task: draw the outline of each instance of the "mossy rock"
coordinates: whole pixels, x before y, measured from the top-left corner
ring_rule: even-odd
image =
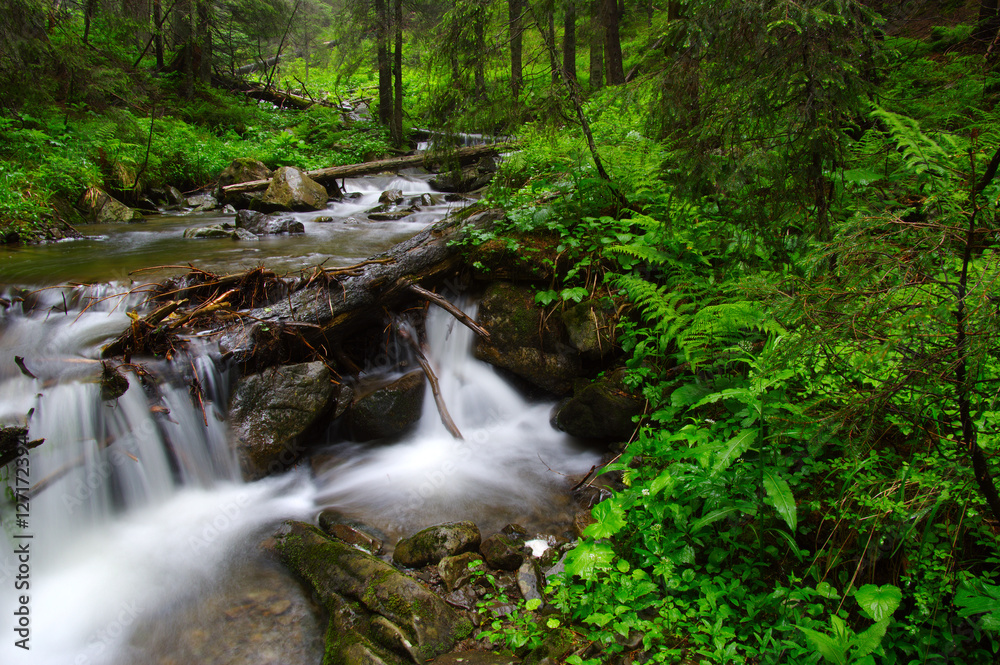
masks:
[[[475,352],[477,358],[509,371],[554,394],[563,395],[570,393],[574,381],[583,375],[580,353],[568,345],[565,329],[556,317],[545,317],[542,309],[535,305],[533,289],[526,286],[503,281],[492,283],[483,296],[476,321],[490,332],[490,341],[477,340]]]
[[[77,202],[76,207],[80,210],[87,222],[98,224],[133,223],[140,223],[145,221],[141,213],[116,200],[104,191],[96,187],[92,187],[87,189]]]
[[[328,538],[316,527],[301,522],[287,521],[276,535],[277,550],[282,562],[306,582],[338,623],[330,623],[334,630],[328,632],[327,655],[323,662],[379,662],[367,659],[374,655],[390,665],[399,656],[418,663],[447,652],[471,632],[471,625],[440,599],[416,581],[385,562],[342,542]]]
[[[443,558],[477,550],[481,542],[481,535],[477,526],[471,521],[462,521],[431,526],[399,541],[396,545],[393,555],[393,563],[410,568],[416,568],[440,562]]]
[[[508,571],[517,571],[525,560],[521,544],[506,534],[495,534],[484,540],[480,546],[480,551],[486,564],[491,568]]]
[[[270,179],[273,172],[263,163],[258,160],[247,158],[239,158],[232,161],[220,174],[217,180],[217,184],[219,188],[235,184]]]
[[[294,211],[314,211],[324,209],[329,198],[327,189],[307,176],[300,170],[294,167],[282,167],[275,172],[267,189],[262,195],[254,199],[253,208],[265,212]]]
[[[622,383],[624,370],[617,370],[607,377],[588,383],[580,383],[573,396],[561,402],[553,414],[552,423],[555,428],[580,438],[610,441],[628,440],[636,427],[633,418],[642,414],[645,409],[645,400],[629,392]]]
[[[607,356],[616,348],[612,336],[614,313],[611,307],[596,300],[590,299],[568,308],[559,315],[566,329],[570,345],[589,358],[599,359]]]

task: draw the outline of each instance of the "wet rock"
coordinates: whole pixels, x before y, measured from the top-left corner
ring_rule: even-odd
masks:
[[[88,223],[102,224],[121,223],[140,223],[145,221],[141,213],[116,200],[100,188],[92,187],[87,189],[77,202],[76,207],[84,216]]]
[[[495,282],[487,289],[479,308],[477,322],[490,332],[490,341],[477,340],[475,354],[477,358],[507,370],[552,393],[563,395],[570,393],[574,380],[583,375],[580,354],[565,342],[565,331],[560,323],[552,317],[544,317],[544,312],[534,304],[534,291],[528,287],[506,282]]]
[[[509,571],[514,571],[519,569],[524,561],[524,555],[521,550],[521,544],[511,537],[501,533],[495,534],[484,540],[480,546],[480,551],[486,564],[491,568]]]
[[[438,525],[426,528],[407,538],[400,540],[396,545],[393,555],[393,562],[404,567],[415,568],[440,562],[443,558],[477,550],[482,539],[478,527],[471,521],[463,521]]]
[[[236,216],[236,227],[244,229],[256,235],[300,234],[305,232],[304,225],[300,222],[290,219],[285,219],[251,210],[240,210]]]
[[[311,220],[315,223],[330,223],[334,221],[332,216],[318,216]]]
[[[497,163],[492,157],[484,157],[479,163],[459,169],[440,173],[429,181],[431,187],[441,192],[458,193],[470,192],[486,186],[492,179],[497,170]]]
[[[285,522],[276,537],[280,559],[309,585],[332,616],[327,634],[325,663],[419,663],[451,650],[457,641],[470,633],[471,625],[443,602],[413,579],[381,560],[341,542],[329,539],[315,527],[299,522]]]
[[[258,241],[261,239],[255,234],[250,232],[245,229],[240,228],[236,228],[233,234],[233,239],[240,241]]]
[[[272,171],[264,164],[258,160],[247,158],[239,158],[232,161],[220,174],[217,179],[217,185],[220,189],[226,186],[247,182],[270,179],[272,175]]]
[[[363,391],[360,387],[350,406],[347,418],[348,428],[351,438],[356,441],[365,441],[397,435],[403,433],[415,424],[421,416],[426,383],[422,369],[409,373],[387,385]]]
[[[577,387],[572,397],[561,402],[554,412],[552,419],[553,426],[573,436],[584,438],[617,441],[629,439],[636,427],[633,418],[641,415],[645,409],[645,400],[630,393],[623,385],[624,370],[619,370],[606,377]]]
[[[402,211],[386,212],[370,212],[368,215],[369,220],[374,221],[396,221],[411,215],[414,211],[406,210],[400,210]]]
[[[408,202],[408,206],[412,208],[420,208],[435,205],[435,203],[431,195],[425,193],[415,197],[411,197]]]
[[[438,572],[449,593],[464,586],[472,580],[473,574],[469,567],[472,562],[482,560],[479,554],[474,552],[468,552],[461,554],[442,558],[438,563]]]
[[[194,212],[197,212],[213,210],[219,207],[219,203],[215,196],[207,192],[203,192],[186,198],[186,205],[194,209]]]
[[[233,238],[237,229],[227,224],[217,224],[211,226],[192,228],[186,229],[183,234],[184,238],[202,239],[211,238]]]
[[[162,207],[166,209],[176,209],[182,207],[186,204],[186,200],[182,193],[175,187],[168,185],[166,187],[150,189],[150,197],[154,199]]]
[[[222,207],[221,212],[228,215],[235,215],[237,211],[235,207],[231,204],[227,204]]]
[[[330,370],[321,362],[310,363],[276,367],[242,378],[237,385],[230,406],[230,418],[244,474],[249,478],[257,478],[282,470],[295,462],[305,449],[305,435],[319,426],[332,416],[331,408],[341,387],[333,382]]]
[[[542,586],[540,582],[542,578],[535,562],[531,560],[527,560],[517,569],[517,582],[518,588],[522,596],[526,601],[531,600],[544,600],[540,590]]]
[[[401,189],[390,189],[390,190],[383,191],[378,200],[380,203],[387,204],[396,204],[400,203],[405,199]]]
[[[613,312],[609,305],[605,305],[595,300],[587,300],[567,309],[561,313],[561,319],[566,328],[570,345],[585,355],[598,359],[609,355],[615,346],[609,334],[613,328]]]
[[[328,192],[324,187],[307,176],[300,170],[294,167],[282,167],[275,172],[267,189],[262,195],[254,200],[252,208],[266,212],[289,211],[309,211],[320,210],[324,208],[329,198]]]

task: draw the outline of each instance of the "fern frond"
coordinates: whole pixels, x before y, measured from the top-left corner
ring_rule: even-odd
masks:
[[[948,152],[936,141],[925,134],[915,119],[888,111],[876,105],[872,107],[871,115],[883,123],[893,141],[901,152],[908,169],[917,175],[927,174],[946,175],[945,165],[951,161]]]

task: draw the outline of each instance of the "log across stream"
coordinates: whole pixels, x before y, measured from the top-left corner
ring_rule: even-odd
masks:
[[[300,585],[261,546],[283,519],[314,521],[321,510],[333,508],[380,531],[388,545],[426,525],[452,520],[474,520],[486,534],[515,521],[536,532],[561,537],[575,509],[565,490],[594,466],[599,456],[548,425],[551,402],[529,402],[488,366],[471,357],[474,333],[464,320],[426,301],[453,281],[460,259],[453,240],[460,224],[490,224],[500,213],[484,210],[432,226],[385,251],[328,261],[306,254],[297,272],[237,263],[232,270],[174,270],[174,278],[137,286],[120,282],[53,286],[0,272],[0,421],[28,425],[28,439],[45,441],[30,451],[31,513],[16,533],[31,537],[31,651],[26,655],[5,639],[0,645],[0,662],[36,664],[197,662],[318,663],[322,658],[324,629]],[[416,320],[421,352],[438,386],[426,392],[417,425],[391,440],[349,441],[336,426],[308,433],[307,463],[252,483],[242,480],[228,418],[234,386],[242,375],[323,357],[340,370],[339,381],[348,381],[352,362],[366,380],[388,380],[418,365],[410,349],[386,349],[382,326],[396,314]],[[151,329],[163,328],[168,352],[130,347],[126,333],[140,328],[144,319]],[[124,378],[128,388],[115,399],[101,394],[102,356]],[[74,251],[89,251],[88,243],[62,246],[63,261],[72,267]],[[17,599],[0,593],[0,614],[12,617]],[[0,554],[0,572],[17,568],[9,547]],[[446,407],[460,440],[444,423],[434,392]],[[475,320],[474,301],[452,303]],[[148,227],[128,230],[139,235],[155,233]]]

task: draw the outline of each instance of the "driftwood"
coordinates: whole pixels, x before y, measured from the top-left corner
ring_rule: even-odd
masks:
[[[43,443],[44,439],[32,441],[27,441],[27,428],[15,426],[7,427],[0,426],[0,468],[14,461],[18,458],[22,448],[27,449],[31,449],[36,447]],[[12,471],[9,476],[11,486],[14,487],[14,474]]]
[[[250,371],[318,352],[336,358],[339,352],[339,341],[367,325],[380,323],[387,311],[412,304],[417,299],[434,301],[443,306],[451,304],[419,285],[437,284],[452,274],[461,262],[461,248],[454,243],[467,228],[487,228],[505,214],[497,209],[475,211],[466,210],[432,226],[383,253],[353,266],[338,268],[315,268],[311,276],[279,277],[261,268],[236,275],[219,277],[195,270],[198,284],[162,288],[156,298],[174,298],[131,326],[101,352],[103,357],[146,353],[157,350],[147,344],[154,334],[167,337],[199,315],[223,312],[223,321],[215,317],[215,329],[199,335],[216,338],[225,352]],[[448,311],[485,337],[489,335],[453,306]],[[177,311],[191,301],[197,302],[189,312]],[[259,282],[265,278],[273,288],[263,290]],[[246,289],[251,289],[260,296],[247,298]],[[178,318],[164,324],[164,320],[176,312]],[[164,343],[171,346],[170,337]]]
[[[160,307],[141,319],[135,319],[132,325],[114,341],[103,348],[100,356],[107,358],[123,355],[127,356],[134,352],[140,354],[143,350],[143,339],[159,324],[185,303],[185,300],[175,300]]]
[[[414,294],[430,302],[435,304],[448,312],[460,322],[478,335],[486,342],[490,342],[490,335],[488,331],[480,326],[464,312],[449,301],[437,294],[424,288],[411,283],[408,287]]]
[[[443,398],[437,377],[417,341],[403,326],[397,325],[397,334],[409,344],[431,387],[432,393],[442,422],[455,439],[462,440],[463,436],[451,417]]]
[[[504,215],[503,210],[491,209],[472,214],[464,213],[434,225],[366,262],[364,266],[340,278],[310,279],[305,285],[279,301],[241,314],[239,323],[229,326],[218,336],[221,346],[244,366],[260,368],[278,362],[288,355],[290,347],[331,350],[342,339],[365,325],[381,321],[385,311],[414,300],[411,284],[432,283],[448,277],[461,262],[461,249],[453,243],[467,227],[486,228]]]
[[[460,149],[442,154],[424,154],[386,159],[350,165],[332,167],[304,172],[308,177],[324,185],[344,178],[369,175],[385,171],[394,171],[408,167],[420,166],[431,169],[439,165],[456,162],[462,165],[474,163],[484,156],[494,155],[501,151],[512,149],[514,144],[491,144]],[[229,185],[222,188],[223,195],[257,191],[267,188],[271,180],[257,180]]]

